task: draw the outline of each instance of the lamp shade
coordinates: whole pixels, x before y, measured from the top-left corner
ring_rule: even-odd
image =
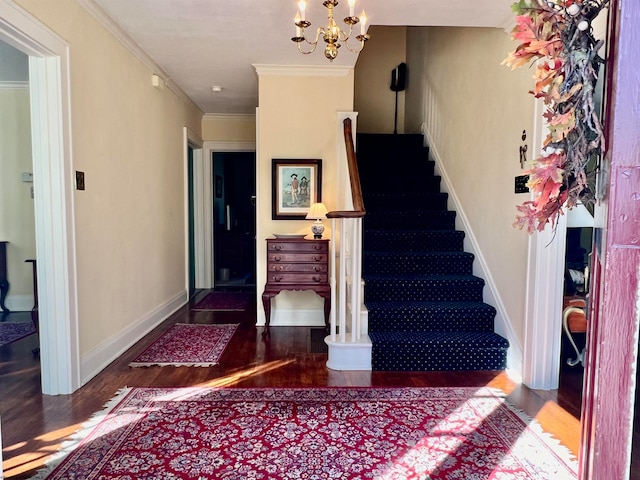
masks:
[[[323,203],[315,203],[310,206],[307,216],[306,214],[306,219],[312,219],[316,220],[323,219],[327,219],[326,215],[328,211]]]

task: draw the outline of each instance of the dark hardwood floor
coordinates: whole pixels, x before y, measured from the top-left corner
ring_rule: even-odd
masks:
[[[580,373],[568,372],[565,379],[566,387],[552,391],[534,391],[513,381],[503,372],[383,372],[333,371],[326,368],[326,354],[310,353],[310,327],[272,327],[269,341],[262,340],[262,327],[255,327],[255,310],[243,312],[193,312],[186,305],[144,338],[73,395],[43,396],[40,392],[40,360],[31,353],[37,345],[37,334],[0,348],[0,405],[5,479],[27,479],[63,442],[122,388],[126,386],[181,386],[204,385],[234,387],[269,386],[490,386],[504,390],[511,402],[539,421],[546,430],[552,433],[577,456],[579,446],[579,399]],[[219,365],[212,367],[156,367],[130,368],[128,363],[172,325],[178,323],[240,323],[239,327],[222,357]]]

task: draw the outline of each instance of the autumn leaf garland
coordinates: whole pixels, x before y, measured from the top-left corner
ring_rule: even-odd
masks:
[[[555,225],[565,203],[568,208],[574,208],[579,201],[586,204],[594,202],[588,180],[592,172],[587,171],[589,161],[604,151],[604,136],[593,98],[599,65],[603,60],[597,55],[603,41],[596,41],[592,33],[590,23],[607,4],[609,0],[521,0],[512,6],[517,15],[512,38],[520,42],[518,47],[502,62],[513,69],[536,62],[535,84],[531,94],[543,100],[549,133],[545,139],[542,154],[525,173],[529,175],[528,187],[533,193],[533,199],[517,207],[518,213],[514,226],[527,229],[529,233],[543,230],[547,224]]]

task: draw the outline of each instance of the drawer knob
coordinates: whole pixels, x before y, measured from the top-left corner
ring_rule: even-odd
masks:
[[[318,262],[322,260],[322,257],[316,256],[314,256],[312,257],[314,261]]]
[[[279,260],[280,262],[282,258],[280,256],[276,256],[275,258],[274,256],[274,260],[279,262]]]
[[[278,277],[274,276],[273,279],[276,282],[280,282],[282,278],[283,277]]]
[[[319,282],[321,281],[321,277],[312,277],[313,281],[320,283]]]
[[[276,245],[275,244],[274,249],[279,251],[280,249],[281,251],[282,247],[281,245]]]
[[[313,245],[314,250],[320,250],[321,248],[321,246],[319,245]]]
[[[317,266],[315,268],[314,266],[314,270],[315,272],[319,272],[321,271],[321,267]]]

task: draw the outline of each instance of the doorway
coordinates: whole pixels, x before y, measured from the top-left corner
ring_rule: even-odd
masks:
[[[212,161],[214,253],[215,277],[214,290],[241,290],[255,292],[256,284],[256,185],[255,152],[213,152]]]
[[[0,39],[29,56],[29,88],[30,92],[36,240],[36,248],[38,283],[39,324],[42,389],[43,394],[69,394],[81,386],[81,379],[76,302],[75,239],[72,228],[74,215],[71,162],[69,48],[63,40],[33,17],[8,0],[0,0],[2,15],[0,19]]]

